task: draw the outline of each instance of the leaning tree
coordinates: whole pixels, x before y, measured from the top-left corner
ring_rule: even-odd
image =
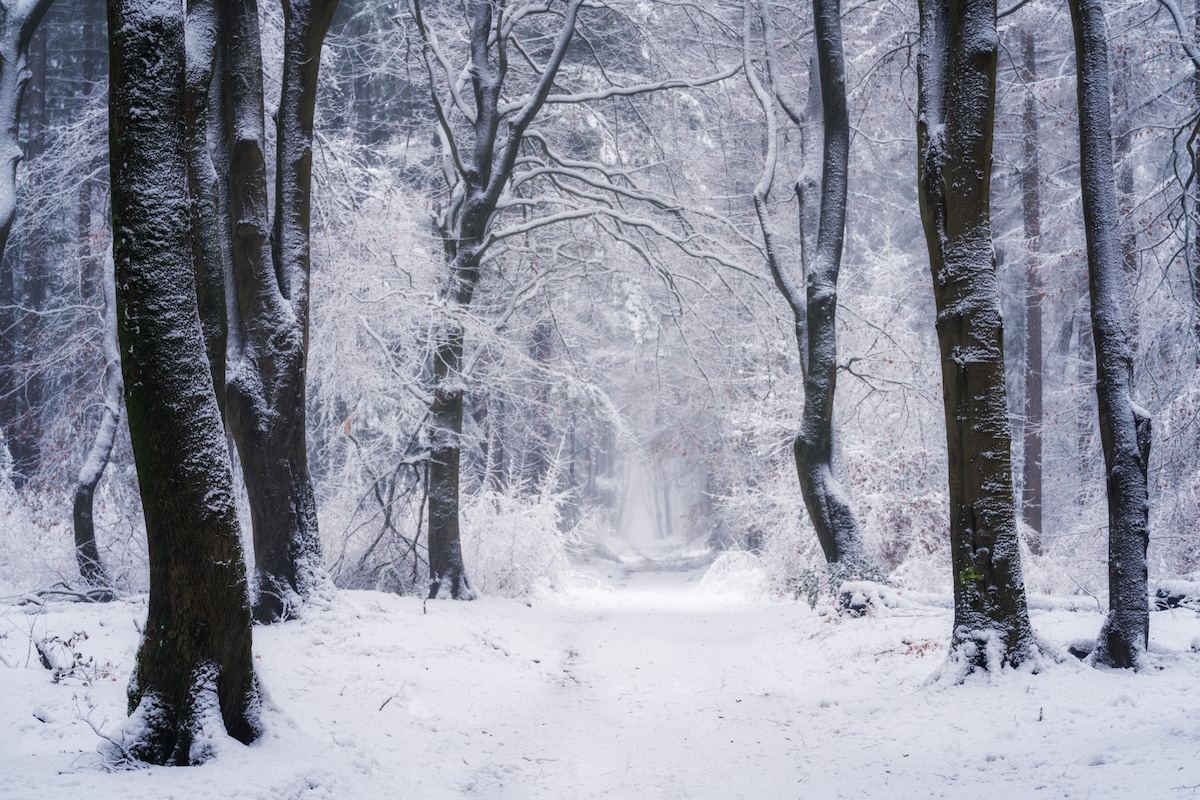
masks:
[[[746,76],[767,120],[767,149],[763,174],[754,191],[754,204],[763,238],[767,263],[775,284],[792,311],[804,375],[805,395],[801,425],[792,446],[802,496],[827,561],[844,577],[874,573],[864,546],[861,528],[834,470],[834,399],[838,369],[836,327],[837,293],[845,226],[849,160],[849,120],[839,0],[814,0],[815,54],[811,62],[810,97],[805,110],[785,95],[777,74],[777,49],[767,0],[759,0],[757,13],[745,10],[743,42]],[[787,263],[769,206],[782,140],[776,109],[781,107],[800,130],[805,164],[796,186],[801,206],[802,265],[798,276],[795,264]],[[820,158],[808,131],[819,124],[823,130]],[[761,47],[751,46],[754,17],[762,31]],[[760,76],[754,62],[761,62],[764,74]],[[822,164],[818,181],[816,163]]]

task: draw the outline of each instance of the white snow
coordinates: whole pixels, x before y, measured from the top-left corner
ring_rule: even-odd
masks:
[[[1192,797],[1200,784],[1200,655],[1191,651],[1200,623],[1194,610],[1153,613],[1150,668],[1139,672],[1093,670],[1070,658],[1039,673],[1010,672],[972,677],[962,686],[928,681],[944,662],[952,615],[945,599],[896,591],[896,604],[859,618],[814,612],[803,602],[769,600],[754,562],[726,563],[706,582],[699,572],[626,572],[624,566],[594,567],[570,588],[537,600],[432,601],[372,592],[340,592],[300,620],[255,630],[256,663],[267,696],[266,735],[254,746],[212,742],[218,756],[201,767],[105,771],[96,748],[101,741],[84,719],[111,733],[125,719],[125,690],[145,609],[144,597],[103,605],[0,606],[0,798],[87,797],[91,800],[275,798],[544,798],[558,800],[593,798],[881,798]],[[1060,644],[1097,634],[1100,613],[1064,602],[1033,602],[1032,620],[1043,639]],[[82,632],[71,655],[81,666],[56,684],[40,663],[32,641]]]

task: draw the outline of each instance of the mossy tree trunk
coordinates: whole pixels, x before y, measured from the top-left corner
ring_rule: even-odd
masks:
[[[990,186],[998,43],[995,0],[921,0],[918,66],[918,161],[921,216],[929,251],[936,306],[947,435],[951,547],[955,613],[951,652],[968,669],[1019,665],[1034,655],[1036,646],[1027,610],[1018,544],[1011,464],[1011,432],[1008,418],[1003,353],[1003,336],[990,217]]]

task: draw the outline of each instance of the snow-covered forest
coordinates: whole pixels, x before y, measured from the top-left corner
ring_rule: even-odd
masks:
[[[732,797],[1189,796],[1200,784],[1196,683],[1200,644],[1200,1],[815,0],[811,5],[764,0],[281,0],[0,0],[0,697],[0,798],[87,792],[96,797],[728,798]]]

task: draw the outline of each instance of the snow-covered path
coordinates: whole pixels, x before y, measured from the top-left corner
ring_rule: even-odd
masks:
[[[572,800],[586,798],[877,798],[1184,797],[1200,796],[1200,658],[1188,648],[1200,625],[1191,611],[1153,614],[1156,668],[1137,674],[1093,671],[1071,662],[1038,674],[1010,673],[950,687],[925,682],[943,660],[949,610],[912,603],[863,620],[817,615],[802,603],[768,602],[706,591],[693,573],[633,573],[614,570],[590,587],[541,601],[432,602],[368,592],[344,593],[303,620],[255,631],[261,678],[271,697],[267,737],[249,748],[227,742],[217,759],[199,768],[99,772],[93,734],[81,715],[110,727],[123,716],[123,688],[131,664],[143,601],[87,607],[55,604],[32,616],[24,609],[0,607],[0,798],[335,798],[339,800],[467,798]],[[93,663],[90,688],[72,676],[55,685],[29,648],[30,635],[64,637],[86,630],[76,649]],[[1035,611],[1040,634],[1059,643],[1096,633],[1096,611]]]

